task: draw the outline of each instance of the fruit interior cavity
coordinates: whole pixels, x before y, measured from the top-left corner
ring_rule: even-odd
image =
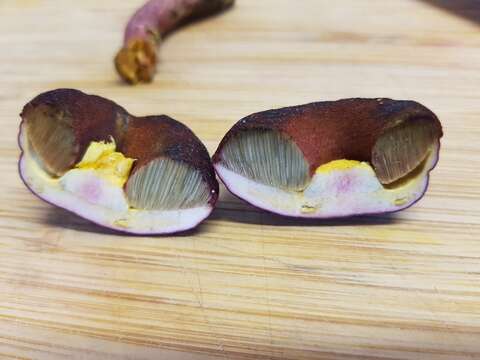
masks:
[[[43,168],[51,175],[57,176],[61,176],[74,165],[76,150],[75,140],[71,124],[71,118],[64,112],[45,105],[37,107],[29,116],[27,122],[27,136],[36,155]]]
[[[413,121],[405,122],[388,129],[380,136],[372,150],[372,163],[377,176],[382,184],[391,184],[408,175],[416,169],[426,158],[436,140],[435,135],[435,130],[431,121],[427,119],[419,119]]]
[[[302,191],[307,185],[309,180],[308,165],[302,153],[295,143],[283,136],[278,131],[264,130],[253,130],[251,131],[245,131],[234,137],[225,145],[222,154],[222,159],[225,166],[231,170],[263,184],[281,188],[286,190],[297,191]]]
[[[207,203],[210,196],[209,190],[206,184],[202,181],[202,177],[200,172],[182,163],[168,159],[156,159],[133,174],[128,183],[126,188],[126,192],[129,204],[135,208],[148,210],[159,209],[164,210],[190,208],[198,205]]]

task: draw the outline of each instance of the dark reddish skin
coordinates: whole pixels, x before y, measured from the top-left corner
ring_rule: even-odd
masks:
[[[70,167],[65,169],[67,171],[80,161],[89,145],[93,141],[109,141],[112,136],[117,144],[117,150],[128,157],[136,159],[131,174],[155,159],[163,157],[186,163],[201,172],[204,180],[212,191],[209,203],[213,206],[218,199],[219,187],[208,152],[205,147],[192,131],[179,122],[165,115],[157,116],[136,117],[130,114],[123,108],[110,100],[94,95],[88,95],[80,91],[72,89],[58,89],[40,94],[25,106],[21,114],[22,121],[26,121],[29,113],[43,106],[47,106],[52,109],[69,115],[71,128],[75,138],[75,155],[72,159]]]
[[[334,101],[319,102],[256,113],[246,117],[237,122],[223,138],[213,158],[214,163],[221,161],[222,148],[231,138],[240,132],[253,129],[268,130],[276,130],[292,139],[303,153],[309,166],[311,176],[318,167],[331,161],[341,159],[347,159],[371,162],[373,146],[384,131],[399,123],[417,121],[428,121],[432,123],[439,139],[442,135],[441,125],[435,114],[419,103],[412,101],[398,101],[384,98],[378,99],[369,99],[356,98]]]

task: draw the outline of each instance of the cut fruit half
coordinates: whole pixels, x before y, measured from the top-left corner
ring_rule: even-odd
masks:
[[[43,200],[75,213],[102,226],[125,232],[137,234],[165,234],[188,230],[196,226],[210,214],[218,197],[218,186],[207,150],[190,130],[180,123],[166,116],[154,116],[139,118],[130,115],[122,108],[106,99],[85,94],[75,90],[59,89],[39,95],[23,108],[19,142],[22,151],[19,167],[21,177],[29,189]]]
[[[295,217],[324,218],[391,212],[407,208],[420,199],[427,189],[429,174],[437,162],[442,131],[438,118],[429,110],[416,102],[385,99],[347,99],[334,102],[316,103],[253,114],[239,121],[225,136],[215,154],[213,160],[217,174],[231,192],[255,206],[278,214]]]

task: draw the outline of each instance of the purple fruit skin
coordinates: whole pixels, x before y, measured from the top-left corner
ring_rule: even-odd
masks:
[[[439,140],[437,144],[437,149],[434,160],[430,168],[426,174],[426,180],[424,188],[422,191],[420,196],[416,199],[404,206],[391,211],[368,212],[364,212],[356,214],[334,216],[336,215],[328,216],[306,217],[298,216],[294,216],[276,211],[272,209],[268,209],[257,206],[246,200],[232,190],[231,186],[228,186],[217,170],[215,164],[214,165],[217,175],[220,179],[228,191],[229,191],[233,194],[238,198],[252,206],[273,214],[279,215],[284,217],[300,219],[310,219],[312,220],[317,219],[319,220],[348,218],[352,217],[370,215],[379,215],[395,213],[409,208],[414,205],[423,198],[428,188],[430,179],[430,173],[436,166],[439,160],[439,155],[441,144]]]
[[[186,231],[194,229],[210,215],[214,208],[214,204],[211,205],[211,211],[207,215],[189,228],[177,230],[169,232],[160,232],[142,233],[130,231],[103,224],[87,218],[68,208],[60,206],[49,201],[45,199],[41,196],[35,192],[31,188],[25,179],[23,175],[22,166],[22,162],[24,155],[24,150],[21,144],[22,131],[22,127],[24,120],[20,122],[18,137],[17,135],[17,142],[20,149],[20,153],[18,163],[18,168],[19,176],[22,181],[30,192],[38,198],[47,203],[57,208],[61,208],[86,220],[103,228],[109,229],[114,231],[120,233],[139,236],[165,236],[169,235],[182,233]]]

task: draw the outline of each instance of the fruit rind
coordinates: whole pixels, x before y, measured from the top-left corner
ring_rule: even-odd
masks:
[[[328,218],[393,212],[408,208],[423,196],[428,186],[429,174],[438,160],[442,127],[436,115],[424,106],[414,101],[400,101],[382,98],[374,99],[361,99],[357,98],[315,103],[255,113],[240,120],[225,135],[213,157],[213,162],[218,176],[232,193],[253,205],[271,212],[291,217]],[[274,186],[266,179],[259,180],[259,176],[247,178],[244,174],[252,171],[245,162],[231,166],[231,154],[225,161],[225,150],[231,139],[243,137],[250,132],[278,132],[278,133],[299,148],[309,167],[309,177],[305,187],[297,190]],[[419,123],[428,127],[427,141],[423,138],[421,157],[415,158],[414,167],[387,181],[379,177],[373,161],[373,150],[378,154],[377,142],[384,135],[399,127],[410,126],[416,130]],[[270,149],[271,158],[266,161],[265,166],[282,164],[272,161],[278,156]],[[235,159],[246,159],[240,153]],[[262,168],[262,164],[256,164],[255,168]],[[229,148],[229,155],[236,150]],[[271,169],[264,172],[270,175]],[[284,163],[289,164],[287,157]],[[237,169],[247,169],[242,172]],[[303,179],[303,174],[297,174]]]
[[[207,150],[193,132],[184,125],[166,116],[157,116],[138,118],[128,114],[124,109],[109,100],[70,89],[59,89],[38,95],[23,108],[18,140],[21,151],[19,162],[20,177],[30,191],[47,202],[65,209],[102,226],[123,232],[134,234],[167,234],[179,232],[194,228],[211,213],[218,198],[218,184]],[[124,199],[123,185],[130,166],[134,159],[132,172],[151,161],[162,157],[186,164],[201,174],[201,180],[210,190],[210,196],[205,204],[177,210],[150,210],[132,209]],[[74,164],[57,175],[53,175],[46,170],[37,154],[32,150],[30,141],[27,135],[27,119],[38,107],[44,105],[68,114],[71,128],[77,145]],[[86,199],[75,195],[82,192],[84,183],[88,185],[90,181],[95,182],[93,198]],[[153,138],[144,132],[152,127],[164,133],[160,138]],[[111,164],[121,166],[120,173],[112,171],[108,168]],[[86,160],[85,155],[92,144],[94,145]],[[99,126],[95,128],[95,121]],[[107,161],[101,164],[97,162]]]
[[[64,209],[101,226],[117,231],[131,234],[144,235],[167,235],[193,229],[212,213],[214,206],[208,205],[192,209],[175,211],[135,211],[129,210],[113,211],[109,209],[103,209],[80,198],[60,188],[52,182],[60,180],[54,180],[40,168],[33,158],[28,156],[28,144],[26,144],[21,130],[19,137],[21,152],[19,163],[19,173],[22,180],[29,190],[39,198],[53,205]],[[176,225],[179,219],[189,219],[184,224]]]

